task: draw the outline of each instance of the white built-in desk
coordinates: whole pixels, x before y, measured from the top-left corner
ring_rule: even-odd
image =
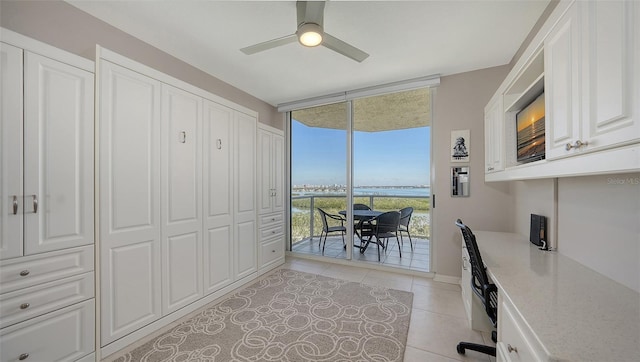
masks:
[[[571,259],[556,252],[542,251],[518,234],[494,232],[474,231],[481,255],[491,278],[499,289],[498,342],[498,360],[524,361],[535,360],[564,361],[640,361],[640,294]],[[519,351],[508,351],[509,344]]]

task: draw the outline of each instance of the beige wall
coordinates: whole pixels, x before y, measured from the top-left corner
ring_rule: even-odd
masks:
[[[484,183],[484,107],[505,77],[509,69],[508,65],[442,77],[441,82],[435,93],[432,138],[432,156],[435,167],[432,178],[434,182],[432,191],[436,196],[436,203],[433,213],[432,237],[433,243],[433,272],[444,277],[461,277],[461,238],[459,230],[454,225],[455,219],[460,218],[473,229],[500,231],[513,231],[513,219],[514,201],[510,192],[511,184],[499,182]],[[450,134],[452,130],[470,129],[470,197],[456,198],[450,196],[449,181],[450,166],[459,164],[450,162]]]
[[[556,199],[557,179],[539,179],[541,180],[515,181],[513,186],[515,207],[514,218],[514,232],[520,234],[528,239],[530,232],[530,214],[544,215],[547,219],[548,245],[552,247],[556,247],[556,223],[557,219],[556,210]]]
[[[272,106],[140,40],[62,1],[13,1],[1,0],[0,5],[0,26],[94,61],[96,44],[198,87],[259,113],[259,121],[280,129],[284,129],[284,117]]]

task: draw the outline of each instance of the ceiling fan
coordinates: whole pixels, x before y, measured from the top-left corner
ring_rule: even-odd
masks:
[[[323,24],[325,1],[297,1],[296,5],[297,13],[297,29],[296,33],[260,43],[240,49],[244,54],[251,55],[266,50],[298,41],[303,45],[309,47],[313,47],[321,45],[352,59],[358,62],[364,61],[369,55],[369,54],[323,31]]]

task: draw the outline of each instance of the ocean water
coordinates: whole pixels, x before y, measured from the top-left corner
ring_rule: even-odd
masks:
[[[354,196],[384,195],[395,196],[430,196],[430,187],[418,188],[360,188],[356,187],[354,190]]]
[[[388,196],[413,196],[430,197],[430,187],[354,187],[354,196],[368,196],[372,195],[377,196],[383,195]],[[312,190],[294,190],[294,196],[319,196],[342,195],[347,195],[345,190],[332,189],[324,191]]]

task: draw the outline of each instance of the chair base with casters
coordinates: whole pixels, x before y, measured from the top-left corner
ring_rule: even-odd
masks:
[[[468,342],[460,342],[456,347],[457,352],[464,355],[466,350],[470,350],[475,351],[495,357],[496,355],[496,348],[491,346],[484,345]],[[496,331],[492,331],[491,337],[493,342],[497,344],[497,335]]]
[[[497,286],[490,282],[476,241],[475,236],[469,227],[465,225],[459,218],[454,224],[460,228],[467,250],[471,267],[471,289],[475,295],[480,299],[493,326],[496,327],[498,314]],[[456,347],[458,354],[464,354],[467,349],[486,354],[492,356],[496,357],[496,347],[467,342],[460,342]],[[497,333],[493,330],[492,335],[493,342],[497,342]]]

